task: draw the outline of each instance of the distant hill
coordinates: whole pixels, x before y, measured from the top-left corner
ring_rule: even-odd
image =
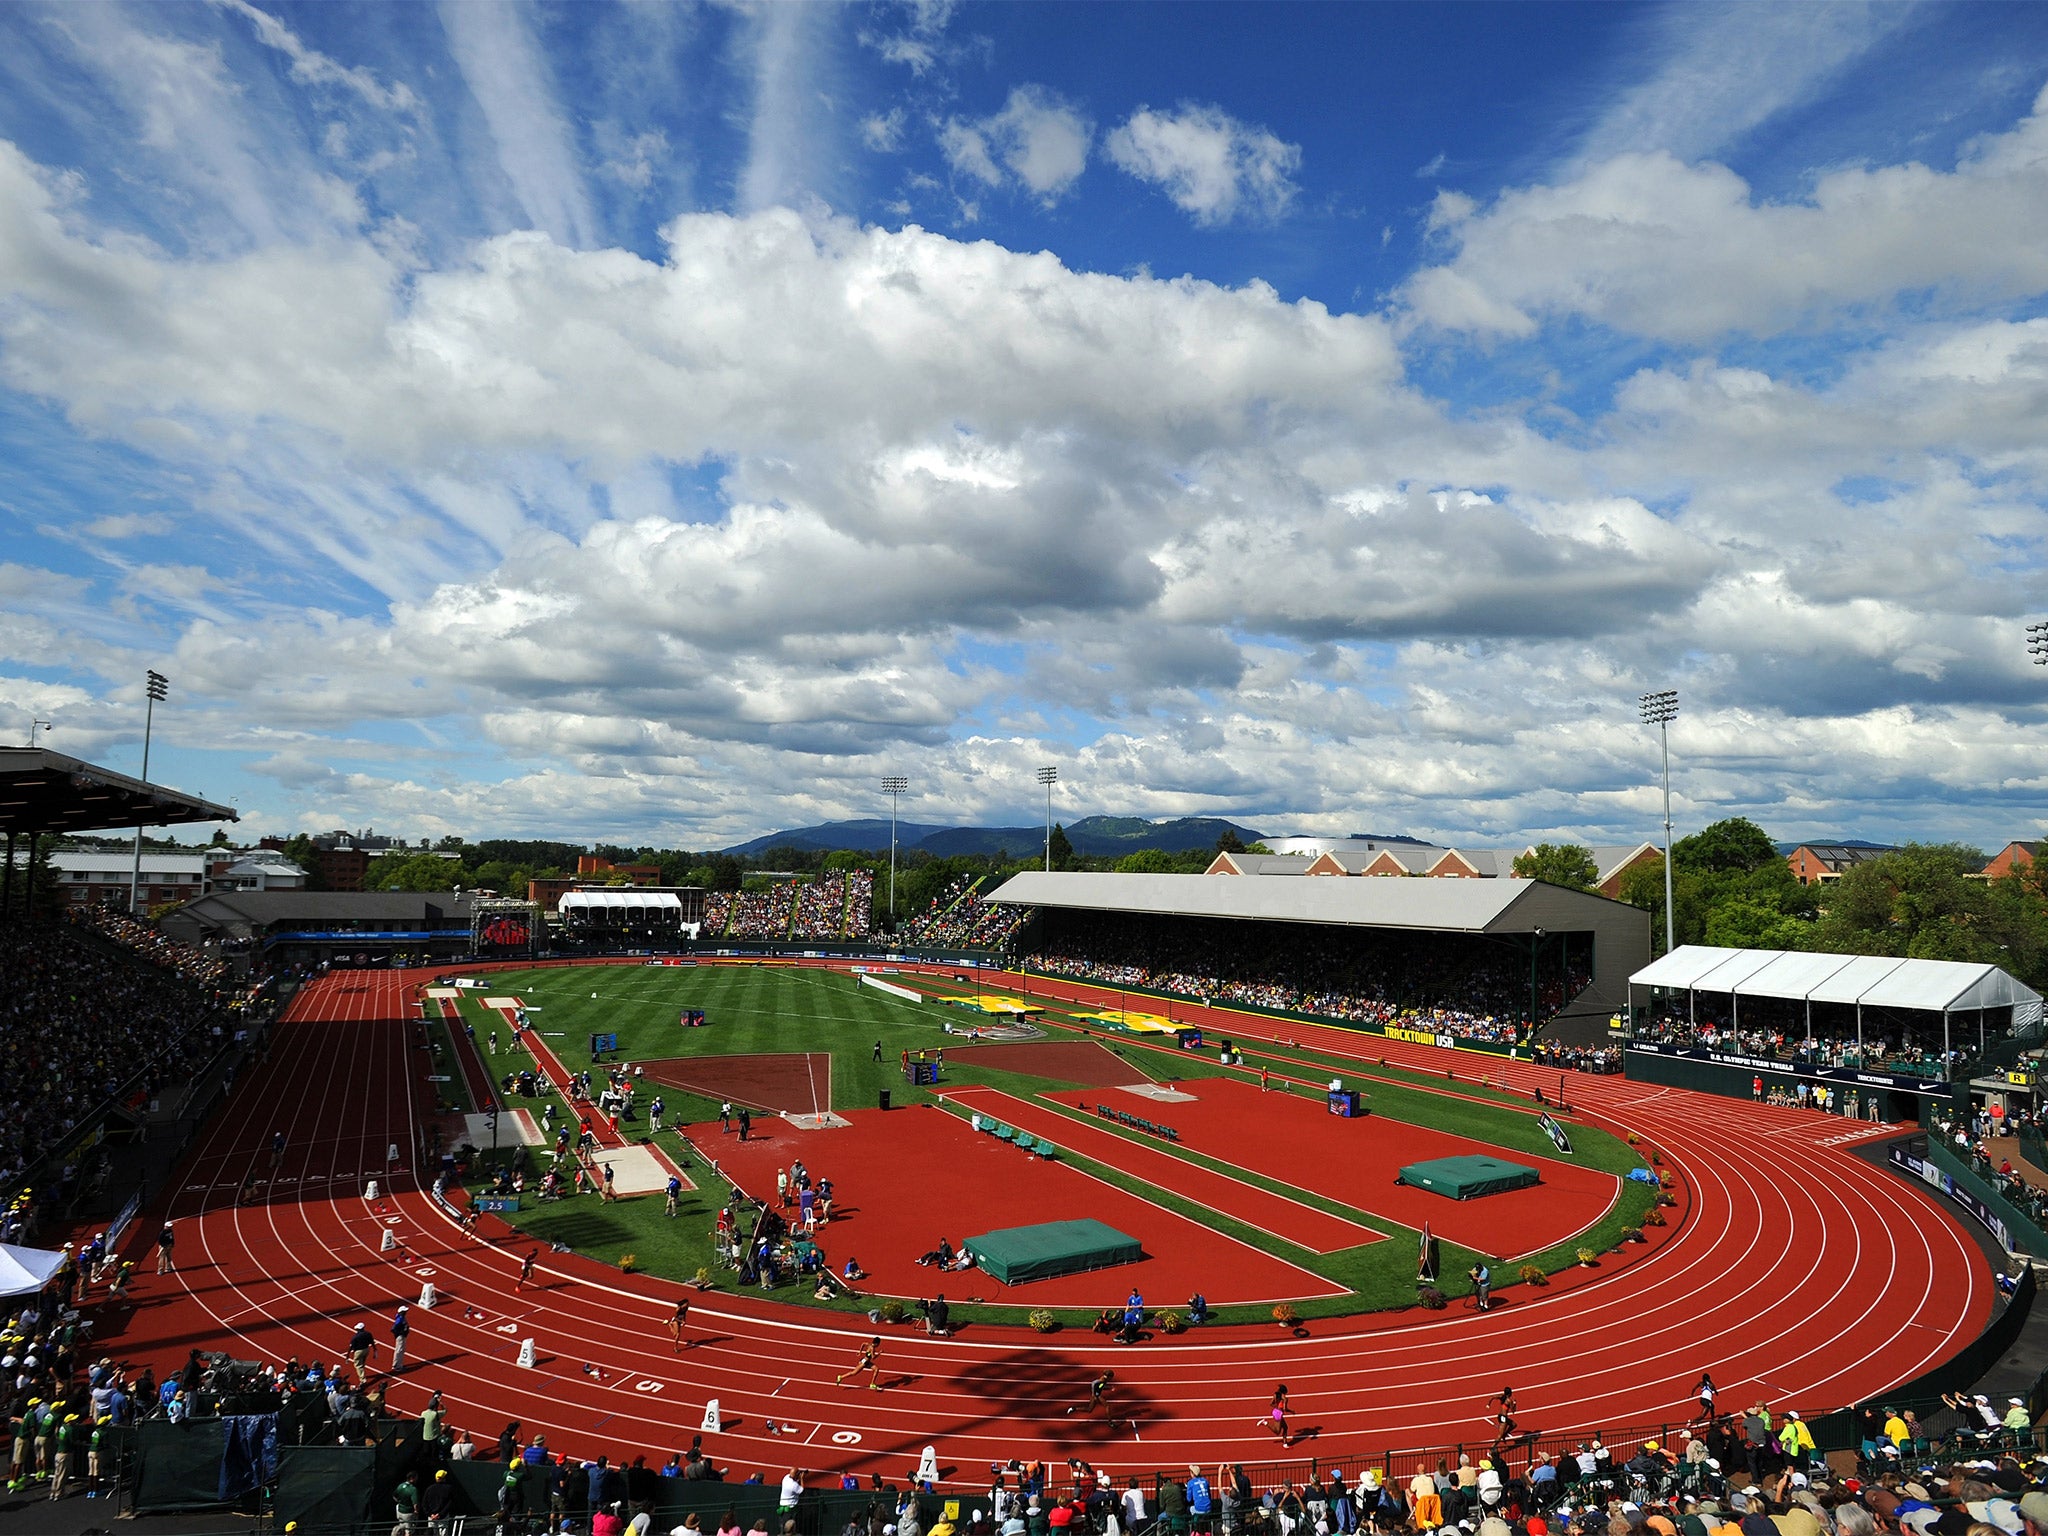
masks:
[[[1172,853],[1213,846],[1227,828],[1247,844],[1260,840],[1260,832],[1219,818],[1183,818],[1155,823],[1141,818],[1089,816],[1064,827],[1075,852],[1091,856],[1119,856],[1151,847]],[[1043,824],[1019,827],[948,827],[904,821],[896,825],[898,850],[920,849],[938,857],[966,854],[991,855],[1004,850],[1017,856],[1043,846]],[[780,845],[824,852],[845,849],[868,852],[887,851],[891,827],[887,819],[861,819],[788,830],[758,837],[723,851],[749,857]]]

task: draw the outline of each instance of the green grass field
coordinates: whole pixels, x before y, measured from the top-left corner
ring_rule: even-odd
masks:
[[[550,968],[494,974],[490,986],[461,1000],[489,1066],[501,1074],[531,1063],[480,999],[485,995],[516,994],[529,1005],[533,1026],[571,1071],[587,1066],[590,1033],[614,1032],[624,1060],[802,1051],[831,1054],[833,1108],[873,1108],[885,1088],[899,1105],[933,1101],[931,1092],[902,1081],[899,1052],[947,1043],[946,1024],[964,1028],[974,1016],[941,1003],[911,1003],[859,985],[851,975],[811,968],[720,964],[685,967]],[[1078,1155],[1062,1154],[1074,1166],[1345,1285],[1350,1295],[1296,1305],[1304,1318],[1415,1304],[1415,1232],[1311,1189],[1288,1186],[1178,1148],[1177,1155],[1360,1221],[1396,1239],[1329,1254],[1313,1254]],[[528,1233],[614,1264],[630,1253],[637,1269],[687,1280],[712,1265],[711,1234],[720,1193],[698,1164],[690,1171],[707,1187],[685,1198],[678,1218],[666,1219],[658,1193],[603,1205],[589,1197],[523,1211],[512,1219]],[[1392,1068],[1370,1086],[1374,1115],[1490,1142],[1508,1151],[1552,1156],[1554,1150],[1520,1100],[1475,1086],[1475,1059],[1454,1088],[1488,1103],[1446,1096],[1442,1080]],[[1654,1204],[1653,1190],[1624,1181],[1619,1201],[1590,1233],[1530,1260],[1548,1273],[1568,1266],[1581,1246],[1605,1251]],[[1582,1124],[1573,1128],[1575,1162],[1620,1175],[1641,1161],[1619,1138]],[[1210,1052],[1151,1053],[1128,1046],[1130,1058],[1156,1076],[1192,1079],[1229,1073]],[[948,1061],[947,1086],[981,1082],[1026,1097],[1071,1083]],[[1248,1060],[1315,1077],[1357,1074],[1359,1063],[1291,1047],[1264,1054],[1246,1049]],[[668,1127],[716,1119],[717,1103],[682,1090],[662,1088]],[[1475,1254],[1443,1242],[1444,1291],[1459,1296]],[[1025,1307],[961,1307],[963,1316],[1002,1322],[1022,1322]],[[711,1027],[685,1030],[676,1021],[682,1008],[703,1008]],[[1220,1321],[1262,1321],[1262,1309],[1224,1307],[1216,1312]],[[920,976],[919,990],[970,993],[972,986]],[[791,1284],[778,1299],[810,1301],[809,1288]],[[1048,1020],[1073,1018],[1073,1012],[1053,1005]],[[681,1143],[664,1133],[662,1148],[674,1155]],[[552,1160],[544,1149],[533,1149],[540,1168]],[[1497,1289],[1511,1282],[1509,1274],[1495,1273]],[[851,1310],[856,1303],[814,1303]]]

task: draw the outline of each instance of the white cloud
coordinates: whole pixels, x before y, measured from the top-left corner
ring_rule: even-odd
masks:
[[[861,119],[860,128],[863,141],[870,149],[880,153],[892,153],[901,148],[906,119],[905,111],[899,107],[884,113],[870,115]]]
[[[379,110],[413,116],[420,112],[420,101],[403,81],[386,85],[371,69],[345,65],[308,45],[283,21],[245,0],[211,0],[214,4],[249,21],[261,43],[290,59],[292,77],[304,83],[339,86],[358,96],[364,103]]]
[[[1221,225],[1239,218],[1271,220],[1286,212],[1298,190],[1294,178],[1302,160],[1299,147],[1285,142],[1265,128],[1240,122],[1215,106],[1184,103],[1171,113],[1142,107],[1107,137],[1104,147],[1112,160],[1130,175],[1158,187],[1201,225]]]
[[[1566,182],[1511,190],[1484,207],[1456,194],[1441,194],[1430,219],[1432,232],[1453,250],[1449,259],[1414,276],[1403,293],[1414,314],[1431,325],[1483,334],[1528,335],[1545,319],[1577,316],[1640,335],[1695,342],[1735,331],[1766,334],[1926,291],[1950,306],[2008,300],[2048,289],[2048,89],[2013,130],[1978,141],[1947,172],[1916,163],[1832,171],[1797,201],[1756,201],[1745,181],[1721,165],[1688,165],[1662,152],[1625,153],[1589,167]]]
[[[86,537],[101,540],[122,540],[139,537],[160,535],[170,532],[173,526],[172,520],[165,514],[133,513],[103,516],[86,523],[77,531]]]
[[[950,119],[940,127],[940,144],[954,170],[991,186],[1003,186],[1011,177],[1048,206],[1064,195],[1085,169],[1093,134],[1092,124],[1078,108],[1042,86],[1026,85],[1014,88],[1001,112],[976,120]]]
[[[1576,147],[1576,158],[1583,167],[1629,152],[1664,151],[1683,161],[1712,156],[1786,110],[1806,104],[1876,46],[1915,21],[1917,6],[1850,0],[1840,3],[1775,6],[1700,0],[1692,4],[1647,8],[1633,18],[1642,40],[1623,55],[1632,84],[1607,101]]]
[[[545,231],[564,244],[590,247],[600,240],[598,222],[583,181],[574,129],[562,104],[528,12],[517,4],[484,5],[462,0],[443,0],[438,10],[451,52],[495,143],[498,164],[531,227]]]

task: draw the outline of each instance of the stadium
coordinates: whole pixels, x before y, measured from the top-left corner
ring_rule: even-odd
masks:
[[[0,793],[0,1536],[2048,1536],[2048,686],[2048,5],[1836,0],[1136,4],[1136,0],[17,0],[0,6]]]
[[[5,910],[11,998],[8,1261],[14,1266],[15,1486],[39,1500],[85,1486],[126,1513],[249,1516],[301,1532],[382,1530],[408,1508],[515,1530],[584,1529],[614,1501],[654,1521],[789,1519],[805,1534],[869,1520],[987,1519],[1016,1500],[1140,1526],[1212,1497],[1236,1529],[1308,1529],[1347,1499],[1367,1523],[1428,1529],[1452,1508],[1525,1520],[1627,1502],[1845,1486],[2035,1452],[2047,1396],[2022,1365],[2044,1233],[1979,1147],[1989,1106],[2028,1078],[2041,1034],[2040,997],[1995,966],[1683,947],[1653,961],[1648,913],[1597,894],[1519,878],[1442,880],[1029,872],[951,892],[893,938],[876,933],[864,874],[733,900],[643,890],[566,892],[555,904],[431,897],[406,925],[376,892],[223,903],[210,938],[186,944],[107,905],[39,909],[34,850],[48,833],[231,820],[231,809],[39,749],[0,749],[9,857]],[[152,1146],[161,1176],[121,1186]]]

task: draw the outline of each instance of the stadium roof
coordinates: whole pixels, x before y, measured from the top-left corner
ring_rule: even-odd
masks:
[[[2041,995],[1999,967],[1978,963],[1683,945],[1630,977],[1631,986],[1727,993],[1740,996],[1949,1012],[2041,1003]]]
[[[74,833],[120,827],[156,826],[239,819],[236,810],[155,785],[42,748],[0,747],[0,834]]]
[[[1605,898],[1535,881],[1512,879],[1234,879],[1200,875],[1025,871],[1013,876],[986,899],[998,903],[1182,917],[1201,917],[1346,925],[1462,933],[1529,933],[1539,926],[1567,923],[1556,903],[1591,904],[1587,911],[1618,906]]]

